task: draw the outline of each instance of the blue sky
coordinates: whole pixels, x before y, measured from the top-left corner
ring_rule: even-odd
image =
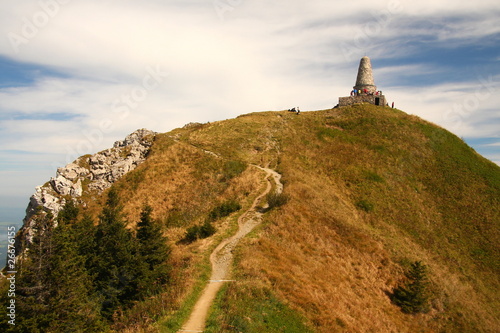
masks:
[[[281,110],[300,105],[301,110],[315,110],[333,107],[341,96],[348,95],[354,84],[359,59],[365,55],[371,57],[376,85],[396,107],[442,126],[463,138],[482,155],[500,165],[500,3],[496,0],[466,2],[445,0],[437,1],[339,1],[313,0],[309,1],[217,0],[163,1],[38,0],[17,2],[1,2],[0,7],[0,172],[2,182],[0,197],[0,222],[20,223],[33,188],[54,177],[56,169],[87,153],[93,153],[106,148],[136,129],[145,128],[165,132],[193,121],[204,122],[231,118],[243,113],[268,110]]]

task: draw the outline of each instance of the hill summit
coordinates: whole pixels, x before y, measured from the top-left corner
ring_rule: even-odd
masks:
[[[368,104],[358,104],[329,110],[295,113],[284,111],[246,114],[233,119],[203,124],[193,124],[162,134],[154,133],[144,136],[147,148],[143,161],[115,179],[110,188],[96,189],[83,180],[83,194],[72,199],[71,193],[53,195],[75,203],[79,210],[72,223],[79,226],[86,216],[98,229],[111,209],[108,193],[112,192],[121,216],[133,239],[144,223],[145,211],[157,222],[169,248],[168,279],[152,297],[139,296],[116,306],[112,315],[92,314],[101,324],[119,331],[146,331],[175,332],[181,328],[210,276],[209,256],[220,243],[235,234],[241,217],[253,208],[261,215],[261,222],[234,247],[228,280],[217,294],[207,318],[205,332],[493,332],[500,326],[499,280],[500,266],[500,168],[478,154],[455,135],[435,125],[396,109]],[[259,198],[269,184],[262,167],[281,175],[282,194]],[[41,208],[24,225],[36,233],[37,225],[47,213]],[[94,308],[105,295],[101,292],[94,300]]]

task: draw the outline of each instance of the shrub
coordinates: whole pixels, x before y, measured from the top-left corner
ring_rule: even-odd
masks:
[[[189,243],[196,241],[197,239],[201,239],[206,238],[212,235],[216,232],[216,228],[212,224],[211,222],[227,216],[236,211],[241,210],[241,205],[237,201],[233,200],[229,200],[220,204],[210,211],[206,220],[203,225],[196,225],[188,228],[185,236],[182,240],[182,242]]]
[[[182,240],[182,242],[187,243],[191,243],[199,239],[203,239],[209,237],[215,233],[216,232],[216,228],[210,223],[207,219],[203,225],[196,225],[189,228],[187,230],[186,234]]]
[[[210,221],[214,221],[223,217],[225,217],[238,210],[241,209],[241,206],[237,201],[233,200],[229,200],[215,207],[209,214],[209,219]]]
[[[374,205],[370,202],[364,199],[357,201],[356,203],[356,207],[358,207],[360,209],[366,211],[364,212],[369,212],[373,210],[374,209]]]
[[[391,296],[393,303],[399,306],[403,312],[412,314],[416,313],[427,312],[429,309],[429,301],[430,295],[429,288],[429,284],[427,276],[427,266],[416,260],[411,266],[409,270],[406,274],[407,282],[394,289],[393,293]]]
[[[241,161],[228,160],[230,161],[225,162],[224,166],[223,167],[223,176],[221,180],[223,181],[227,181],[235,177],[240,175],[247,168],[247,164]]]
[[[289,200],[288,196],[282,193],[278,193],[274,192],[273,193],[269,193],[266,198],[267,199],[268,207],[269,210],[278,207],[285,205]]]
[[[183,239],[184,242],[191,243],[197,240],[200,232],[200,226],[198,225],[196,225],[189,228],[188,228],[185,236]]]
[[[204,224],[200,226],[199,231],[199,238],[206,238],[212,235],[216,232],[216,228],[207,220]]]

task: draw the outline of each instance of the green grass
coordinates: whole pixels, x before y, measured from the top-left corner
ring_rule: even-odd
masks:
[[[374,207],[374,204],[365,199],[363,199],[356,202],[356,207],[366,212],[370,212],[373,211]]]
[[[305,324],[305,318],[291,309],[278,299],[269,289],[260,287],[246,285],[237,283],[226,284],[221,290],[207,322],[207,327],[204,332],[211,333],[236,332],[255,333],[260,333],[264,332],[269,333],[279,332],[292,333],[310,333],[315,332]]]
[[[197,283],[194,286],[192,291],[179,308],[170,315],[165,318],[160,319],[156,325],[160,332],[168,333],[175,332],[180,329],[181,329],[183,324],[187,321],[196,302],[197,301],[206,285],[206,281],[207,281],[210,275],[210,265],[205,264],[200,267],[202,271]]]

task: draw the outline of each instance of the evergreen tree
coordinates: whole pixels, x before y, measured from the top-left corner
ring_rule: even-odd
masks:
[[[411,266],[406,275],[407,279],[406,283],[397,287],[394,291],[392,297],[393,302],[401,308],[404,313],[413,313],[426,312],[430,309],[428,304],[430,295],[428,288],[429,284],[427,276],[427,266],[420,261],[416,261]]]
[[[76,239],[82,237],[73,233],[73,230],[70,225],[62,224],[55,229],[53,235],[54,250],[50,264],[51,266],[50,277],[52,281],[51,288],[52,286],[50,305],[51,311],[56,314],[56,320],[51,323],[49,331],[58,332],[92,332],[101,331],[104,326],[100,313],[100,303],[97,295],[94,291],[92,284],[92,280],[85,266],[86,257],[80,254]]]
[[[59,213],[57,218],[58,224],[72,224],[76,222],[78,217],[79,211],[79,209],[72,200],[68,200],[62,210]]]
[[[147,205],[142,210],[140,220],[137,225],[137,238],[139,242],[140,256],[144,264],[143,276],[141,279],[141,291],[148,295],[160,291],[162,286],[168,282],[169,274],[169,270],[166,262],[169,258],[170,250],[166,243],[167,239],[163,236],[160,224],[151,217],[152,207]]]
[[[94,225],[94,221],[90,215],[84,215],[81,221],[72,225],[72,231],[75,236],[75,243],[78,250],[78,254],[84,258],[84,265],[88,272],[92,272],[96,264],[98,254],[96,248],[97,247],[96,240],[96,226]]]
[[[61,216],[73,216],[69,218],[62,218],[58,227],[54,228],[54,222],[50,214],[41,213],[36,218],[36,232],[26,257],[22,259],[17,276],[17,291],[16,298],[18,305],[17,311],[16,332],[90,332],[100,331],[104,326],[101,320],[100,311],[100,305],[95,296],[92,286],[92,282],[84,266],[84,258],[79,255],[75,240],[78,236],[73,234],[69,222],[77,219],[72,206],[68,206],[74,213],[62,211]]]
[[[95,285],[98,292],[103,297],[103,313],[106,317],[110,318],[114,311],[123,305],[127,305],[132,300],[137,299],[139,278],[141,270],[139,268],[141,264],[140,258],[137,255],[137,243],[131,232],[126,227],[126,223],[121,213],[122,207],[119,202],[118,192],[112,188],[109,193],[107,202],[100,217],[100,221],[96,231],[96,246],[97,252],[95,257],[96,261],[92,271],[95,281]]]
[[[15,326],[8,322],[14,320],[14,324],[17,317],[9,317],[10,311],[7,307],[11,304],[10,302],[13,298],[9,296],[10,282],[6,279],[1,278],[0,281],[0,332],[5,332],[7,333],[14,332]]]
[[[54,224],[52,215],[42,211],[33,217],[34,233],[30,246],[25,257],[18,261],[16,280],[16,322],[15,331],[20,332],[43,332],[47,331],[51,323],[56,319],[56,315],[50,310],[50,299],[53,281],[52,281],[49,273],[51,268],[50,262],[53,251],[52,238],[53,226]]]

